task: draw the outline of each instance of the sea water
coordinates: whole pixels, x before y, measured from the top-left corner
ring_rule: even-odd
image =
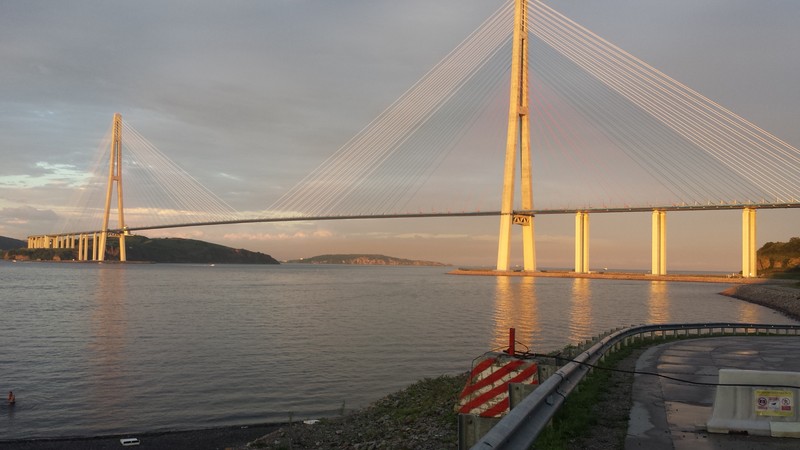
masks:
[[[476,356],[507,345],[509,327],[516,327],[516,339],[531,351],[544,352],[577,343],[612,328],[645,323],[724,321],[764,323],[794,323],[777,312],[716,294],[728,286],[721,284],[574,279],[465,276],[446,275],[449,268],[299,265],[223,265],[36,263],[0,263],[0,393],[14,390],[18,404],[0,411],[0,440],[188,429],[332,416],[362,406],[423,378],[468,371]]]

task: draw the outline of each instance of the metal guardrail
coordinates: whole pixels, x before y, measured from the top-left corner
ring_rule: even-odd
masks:
[[[784,325],[729,323],[697,323],[693,324],[669,324],[636,326],[616,331],[604,337],[558,370],[553,375],[543,382],[495,425],[490,431],[473,446],[471,450],[488,450],[529,448],[547,425],[572,391],[591,369],[586,364],[594,365],[606,355],[632,343],[646,338],[651,339],[674,337],[714,337],[722,335],[800,335],[800,325]]]

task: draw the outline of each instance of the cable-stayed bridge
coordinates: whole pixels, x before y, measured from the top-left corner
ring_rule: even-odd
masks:
[[[497,270],[508,270],[511,224],[522,224],[525,270],[535,270],[533,215],[576,214],[576,272],[588,271],[589,214],[601,212],[651,211],[653,215],[653,275],[666,273],[666,212],[677,210],[743,209],[743,275],[755,274],[755,211],[760,208],[795,208],[800,197],[800,151],[627,53],[538,1],[509,1],[400,98],[310,174],[262,212],[240,214],[174,164],[129,125],[115,119],[109,138],[108,176],[89,184],[100,194],[94,201],[89,194],[80,200],[80,213],[58,233],[29,237],[29,246],[77,246],[82,259],[104,259],[108,234],[124,235],[124,231],[239,223],[374,218],[497,215],[501,217]],[[461,191],[486,190],[470,183],[470,170],[495,170],[505,178],[491,204],[459,212],[402,213],[428,194],[450,184]],[[455,160],[464,170],[452,177],[440,177],[439,169]],[[131,194],[136,189],[144,192],[135,205]],[[117,224],[110,220],[115,195]],[[125,195],[121,192],[124,166]],[[492,143],[487,134],[501,138]]]

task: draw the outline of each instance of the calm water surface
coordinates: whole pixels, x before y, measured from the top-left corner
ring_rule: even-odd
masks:
[[[475,357],[507,344],[507,328],[516,326],[518,339],[535,351],[553,350],[620,326],[645,323],[722,321],[793,323],[769,309],[717,295],[726,285],[708,284],[574,279],[447,276],[444,268],[284,265],[280,266],[120,265],[21,263],[0,262],[0,393],[15,390],[18,405],[0,409],[0,440],[182,429],[264,422],[335,415],[342,409],[358,408],[419,379],[467,371]]]

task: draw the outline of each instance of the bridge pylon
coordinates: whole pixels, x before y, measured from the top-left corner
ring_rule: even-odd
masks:
[[[124,231],[119,233],[119,252],[120,262],[126,262],[125,231],[125,226],[123,204],[122,173],[122,119],[121,114],[115,112],[113,121],[112,136],[110,151],[109,171],[103,220],[101,230],[96,249],[97,253],[96,258],[99,261],[103,261],[105,257],[106,242],[109,234],[108,226],[110,213],[114,182],[116,183],[118,221],[119,229]]]
[[[536,271],[533,215],[514,216],[515,175],[516,169],[517,148],[519,148],[521,191],[521,209],[525,211],[533,210],[530,145],[530,133],[528,112],[529,98],[527,61],[528,57],[527,4],[526,0],[516,0],[514,26],[508,124],[506,148],[497,263],[496,271],[507,271],[509,267],[512,224],[522,225],[524,271]]]

